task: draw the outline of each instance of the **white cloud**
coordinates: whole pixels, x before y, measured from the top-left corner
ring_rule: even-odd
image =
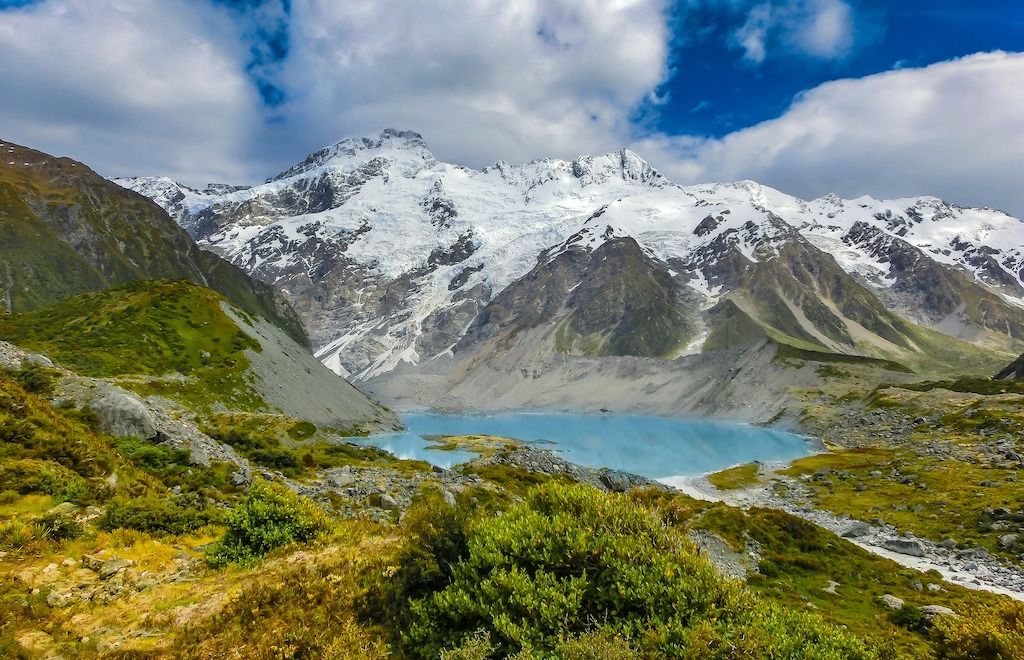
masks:
[[[745,61],[757,65],[776,52],[793,54],[827,60],[841,58],[849,53],[854,44],[855,23],[852,9],[845,0],[771,0],[753,6],[748,10],[745,22],[733,34],[734,43],[743,51]]]
[[[993,53],[976,55],[917,69],[901,69],[863,78],[829,82],[801,95],[782,116],[716,140],[655,136],[637,144],[635,148],[681,182],[753,179],[802,197],[816,197],[831,191],[848,196],[867,194],[884,198],[928,193],[962,204],[996,206],[1024,217],[1021,177],[1024,161],[1024,53]]]
[[[0,12],[0,89],[4,89],[0,112],[1,137],[40,149],[81,158],[105,174],[164,173],[194,181],[234,179],[251,174],[240,158],[254,126],[260,123],[258,97],[243,72],[247,49],[236,37],[236,24],[223,12],[204,4],[150,0],[112,0],[108,2],[76,2],[72,0],[52,0],[20,9]]]
[[[667,75],[669,33],[665,0],[482,0],[470,3],[454,0],[412,4],[403,0],[296,0],[293,5],[293,50],[281,77],[294,100],[285,108],[291,127],[306,145],[335,142],[340,136],[370,132],[389,125],[423,132],[437,156],[472,165],[482,165],[499,159],[520,160],[545,156],[575,156],[582,152],[614,149],[628,140],[636,108],[654,100],[653,93]]]

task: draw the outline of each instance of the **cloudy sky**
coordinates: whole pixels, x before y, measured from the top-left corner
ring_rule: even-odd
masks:
[[[958,203],[995,206],[1024,216],[1024,53],[1024,4],[1011,0],[344,0],[0,0],[0,137],[86,162],[105,175],[166,174],[196,186],[211,181],[250,183],[262,180],[325,144],[391,127],[420,131],[438,158],[472,166],[550,156],[567,158],[630,146],[681,184],[749,178],[807,198],[826,194],[892,196],[935,194]]]

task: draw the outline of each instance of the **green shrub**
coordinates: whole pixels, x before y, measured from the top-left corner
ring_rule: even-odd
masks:
[[[4,488],[22,494],[43,494],[50,495],[59,500],[82,503],[90,499],[90,488],[88,483],[78,475],[61,465],[53,462],[28,459],[9,460],[0,466],[0,483],[4,483]]]
[[[109,501],[103,515],[98,521],[98,527],[108,531],[120,528],[137,530],[152,534],[183,534],[192,532],[208,524],[220,523],[223,519],[223,515],[219,509],[201,504],[198,499],[181,497],[160,499],[153,497],[131,499],[116,497]]]
[[[997,608],[988,608],[975,610],[968,616],[955,617],[941,616],[936,618],[933,633],[936,639],[937,657],[944,660],[973,660],[977,658],[990,658],[996,660],[1009,660],[1015,658],[1024,658],[1024,602],[1010,601]]]
[[[42,527],[44,536],[49,539],[56,541],[71,540],[80,537],[84,532],[83,526],[68,515],[60,513],[47,513],[39,520],[39,525]]]
[[[551,484],[530,491],[524,503],[511,508],[502,516],[471,521],[466,527],[466,546],[450,569],[450,585],[411,602],[411,622],[402,635],[406,651],[419,657],[436,657],[444,649],[455,649],[480,631],[486,633],[498,654],[529,653],[558,656],[565,641],[600,630],[605,638],[637,649],[638,655],[703,657],[704,649],[723,649],[710,657],[790,657],[855,658],[870,657],[858,641],[818,619],[762,604],[735,583],[723,580],[680,534],[664,527],[658,515],[623,497],[603,493],[588,487]],[[436,562],[443,578],[447,560]],[[743,654],[729,655],[729,648],[743,649]],[[441,515],[446,519],[452,515],[450,508]]]
[[[456,506],[447,505],[439,491],[431,489],[420,494],[406,511],[402,519],[405,542],[396,559],[397,570],[388,580],[372,586],[363,605],[364,615],[384,623],[386,628],[397,633],[408,628],[412,621],[409,605],[411,600],[425,598],[447,586],[453,579],[452,568],[468,555],[468,527],[475,514],[465,497],[459,498]]]
[[[7,370],[6,374],[21,385],[25,390],[31,393],[41,395],[48,395],[52,393],[54,388],[54,371],[35,364],[29,364],[17,370]]]
[[[207,559],[214,568],[231,564],[252,564],[274,549],[291,543],[311,541],[330,529],[329,521],[324,512],[309,500],[301,497],[282,485],[257,480],[251,485],[243,502],[228,514],[226,521],[228,529],[224,536],[208,550]]]

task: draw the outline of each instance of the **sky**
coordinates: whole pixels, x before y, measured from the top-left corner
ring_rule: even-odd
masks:
[[[1024,217],[1024,18],[1024,3],[1014,0],[345,0],[0,0],[0,138],[83,161],[106,176],[167,175],[191,185],[260,182],[322,146],[389,127],[421,132],[437,158],[477,168],[496,162],[608,152],[628,145],[679,184],[751,179],[809,199],[823,195],[895,197],[929,194],[966,205],[993,206]]]

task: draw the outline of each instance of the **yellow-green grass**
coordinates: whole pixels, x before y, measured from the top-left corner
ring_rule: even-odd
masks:
[[[995,553],[1004,553],[998,539],[1004,533],[987,527],[983,515],[986,509],[1001,507],[1017,510],[1024,506],[1024,491],[1019,480],[1024,480],[1024,471],[993,467],[920,455],[907,449],[863,448],[837,451],[803,458],[793,462],[782,474],[799,477],[833,469],[843,474],[823,474],[821,479],[807,481],[813,502],[822,509],[864,520],[878,518],[900,529],[936,541],[952,538],[958,542],[982,546]],[[1019,559],[1014,553],[1008,553],[1009,558]]]
[[[760,482],[760,466],[757,462],[754,462],[732,467],[712,474],[707,477],[708,481],[714,486],[720,490],[731,490],[749,487],[754,485]]]
[[[503,449],[512,449],[522,443],[515,439],[497,436],[479,435],[446,436],[438,435],[429,435],[424,438],[430,443],[427,448],[442,451],[452,451],[459,450],[473,452],[482,457],[490,456]]]
[[[757,508],[745,510],[660,491],[635,491],[631,496],[658,510],[666,522],[681,529],[709,531],[723,538],[739,553],[748,553],[755,543],[760,561],[756,573],[748,576],[748,586],[762,597],[793,608],[810,609],[832,623],[845,627],[859,637],[889,650],[893,654],[885,657],[934,658],[933,641],[927,632],[900,621],[893,611],[879,602],[878,598],[887,593],[897,596],[911,606],[942,605],[966,616],[994,610],[1011,599],[1004,596],[968,589],[943,582],[936,573],[923,574],[873,554],[813,524],[781,511]],[[826,590],[831,581],[837,583],[832,594]],[[941,590],[934,591],[927,588],[928,584],[940,585]]]

